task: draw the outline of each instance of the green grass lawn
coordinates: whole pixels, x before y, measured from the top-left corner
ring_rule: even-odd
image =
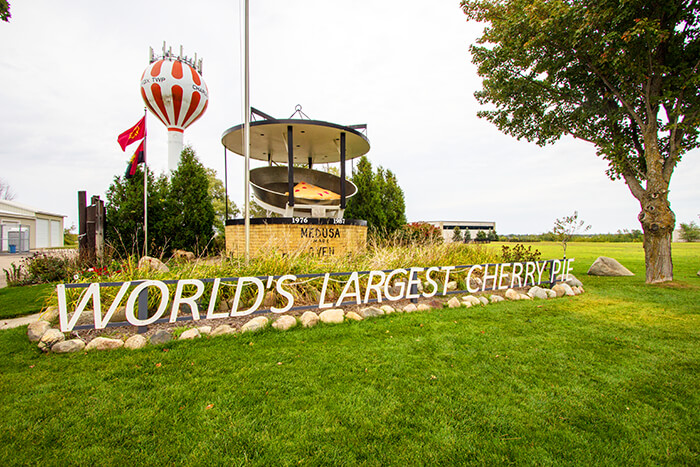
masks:
[[[645,286],[641,244],[570,244],[568,256],[576,258],[575,271],[588,292],[576,297],[546,301],[501,303],[487,306],[387,316],[364,322],[331,326],[171,343],[164,347],[63,356],[43,355],[25,338],[26,327],[0,332],[0,462],[4,465],[34,464],[167,465],[173,464],[262,465],[335,464],[398,465],[434,464],[643,465],[700,463],[700,310],[699,245],[673,245],[677,280],[670,284]],[[638,275],[624,278],[586,277],[585,272],[597,255],[613,256]],[[534,243],[546,258],[562,256],[557,244]]]
[[[49,284],[41,284],[37,285],[18,287],[8,287],[0,288],[0,319],[5,319],[37,313],[41,311],[46,299],[55,288],[55,285]]]

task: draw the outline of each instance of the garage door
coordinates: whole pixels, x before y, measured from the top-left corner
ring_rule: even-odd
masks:
[[[61,230],[61,225],[60,221],[52,220],[51,223],[51,232],[50,247],[59,247],[63,246],[63,236]]]
[[[49,230],[50,226],[49,224],[49,220],[45,219],[36,219],[36,248],[46,248],[50,246],[49,241]]]

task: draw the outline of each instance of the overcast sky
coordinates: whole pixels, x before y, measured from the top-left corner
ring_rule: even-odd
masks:
[[[475,116],[479,107],[472,94],[482,86],[467,48],[480,34],[480,25],[467,23],[457,0],[405,0],[401,2],[373,0],[251,0],[251,105],[275,117],[288,118],[299,103],[309,118],[343,124],[367,123],[371,162],[394,171],[405,194],[408,220],[495,220],[498,233],[541,233],[551,229],[554,219],[575,211],[599,233],[641,227],[636,219],[640,207],[622,181],[611,182],[605,175],[606,163],[595,156],[594,146],[568,138],[544,148],[501,134],[493,125]],[[149,47],[160,50],[163,42],[204,59],[203,75],[210,93],[208,112],[184,132],[185,143],[193,146],[204,165],[215,169],[223,180],[224,167],[221,134],[229,127],[242,123],[241,6],[238,1],[142,1],[100,2],[84,0],[15,2],[10,23],[0,23],[0,177],[9,182],[16,194],[15,201],[67,216],[66,226],[77,222],[77,190],[103,196],[115,176],[123,174],[130,154],[122,152],[115,138],[141,118],[144,109],[138,82],[147,65]],[[700,171],[699,150],[686,155],[672,178],[670,198],[679,223],[697,220]],[[159,173],[167,167],[167,130],[152,114],[148,118],[148,165]],[[243,158],[229,152],[229,194],[236,204],[243,203]]]

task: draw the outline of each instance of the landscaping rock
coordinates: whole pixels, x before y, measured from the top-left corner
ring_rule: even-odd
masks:
[[[381,305],[383,306],[379,307],[385,314],[390,314],[395,312],[396,310],[392,306],[388,305]]]
[[[490,302],[492,303],[496,303],[501,302],[506,300],[501,296],[497,295],[491,295],[490,298]]]
[[[324,323],[331,324],[338,324],[343,322],[344,318],[344,313],[342,309],[331,309],[327,310],[319,314],[319,320]]]
[[[262,316],[258,317],[252,319],[246,323],[241,327],[241,332],[256,332],[262,330],[267,325],[269,321],[267,317]]]
[[[520,294],[514,290],[510,288],[506,290],[505,294],[504,294],[506,299],[513,300],[520,300]]]
[[[542,288],[538,286],[533,286],[527,293],[527,295],[533,298],[543,299],[547,299],[548,297],[546,291]]]
[[[198,338],[202,337],[201,336],[200,330],[196,328],[192,328],[185,331],[180,335],[178,340],[190,340]]]
[[[125,341],[124,346],[126,349],[133,350],[143,348],[147,345],[148,341],[142,334],[137,334],[130,337]]]
[[[206,326],[201,326],[197,327],[197,328],[202,336],[206,335],[210,335],[212,330],[212,327],[208,325],[204,325]]]
[[[196,257],[194,253],[189,251],[175,249],[172,256],[175,259],[187,261],[194,261]]]
[[[221,300],[219,303],[217,311],[222,313],[225,312],[230,312],[231,308],[230,304],[225,300]]]
[[[421,303],[416,306],[417,311],[428,311],[432,309],[430,306],[424,303]]]
[[[488,305],[489,302],[487,298],[483,296],[479,296],[478,298],[482,305]]]
[[[552,290],[556,293],[557,297],[560,297],[566,295],[570,296],[574,296],[575,294],[572,289],[568,284],[564,283],[558,283],[552,287]]]
[[[482,303],[478,298],[472,295],[470,295],[462,297],[462,301],[471,305],[481,305]]]
[[[48,329],[42,336],[38,345],[39,348],[43,351],[49,351],[56,343],[61,342],[65,340],[64,334],[57,329]]]
[[[49,306],[41,315],[41,319],[50,323],[57,323],[59,318],[59,310],[57,306]]]
[[[563,274],[559,276],[558,275],[557,281],[567,282],[566,283],[573,287],[576,286],[582,286],[582,284],[580,280],[576,278],[573,274],[569,274],[567,279],[565,280],[566,276],[567,275]]]
[[[272,325],[272,327],[280,331],[286,331],[297,325],[297,320],[293,316],[287,315],[283,315],[276,320]]]
[[[550,289],[544,289],[547,294],[548,298],[556,298],[557,296],[556,292]]]
[[[471,303],[473,302],[462,302],[462,306],[466,307],[467,308],[471,307],[472,306],[476,306]]]
[[[600,256],[594,262],[588,270],[588,275],[603,276],[633,276],[635,275],[616,260],[608,257]]]
[[[58,354],[71,353],[82,351],[86,346],[85,342],[79,338],[75,338],[70,340],[58,342],[51,347],[51,351]]]
[[[519,294],[519,299],[522,300],[532,300],[532,297],[526,294]]]
[[[414,304],[412,303],[410,303],[403,307],[403,312],[407,313],[411,313],[412,312],[417,311],[418,307]]]
[[[140,269],[153,270],[157,272],[169,272],[169,267],[159,260],[155,258],[148,256],[143,256],[138,263],[138,268]]]
[[[94,326],[94,316],[92,310],[84,310],[81,314],[76,324],[79,325],[90,325]],[[115,311],[111,318],[109,322],[113,323],[120,322],[126,322],[126,307],[122,306]],[[138,313],[138,311],[135,312]]]
[[[315,326],[319,322],[319,318],[317,314],[311,311],[307,311],[301,315],[300,320],[302,326],[307,328]]]
[[[356,313],[351,311],[351,312],[346,313],[345,318],[349,320],[360,321],[364,320],[363,319],[363,317]]]
[[[461,307],[463,305],[457,297],[452,297],[447,303],[448,307],[451,308]]]
[[[227,324],[223,324],[218,326],[211,332],[211,337],[228,334],[233,334],[236,332],[235,328],[234,328]]]
[[[43,320],[39,320],[34,322],[33,322],[28,325],[27,334],[29,341],[33,342],[37,342],[41,340],[42,336],[51,328],[51,324],[47,321]]]
[[[156,345],[166,343],[173,339],[173,335],[169,331],[161,329],[155,332],[150,338],[150,343]]]
[[[371,318],[384,315],[385,313],[384,309],[373,307],[368,307],[360,310],[359,309],[359,314],[364,318]]]
[[[85,349],[86,351],[99,350],[112,350],[123,347],[124,343],[122,340],[102,337],[97,337],[88,343]]]
[[[448,291],[452,291],[457,289],[457,282],[455,281],[449,281],[447,285],[447,289]]]
[[[483,283],[481,279],[477,277],[471,277],[470,284],[471,288],[473,289],[482,287]],[[466,279],[465,282],[466,284]]]

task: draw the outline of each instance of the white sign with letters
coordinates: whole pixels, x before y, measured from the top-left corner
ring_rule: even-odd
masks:
[[[288,274],[278,277],[269,276],[265,282],[257,277],[241,277],[236,279],[233,303],[230,313],[215,310],[221,283],[220,277],[213,280],[207,310],[200,310],[197,301],[202,298],[206,290],[205,283],[199,279],[182,279],[177,281],[171,302],[169,286],[163,281],[147,280],[140,282],[129,292],[132,282],[122,282],[116,296],[103,316],[101,298],[101,284],[91,282],[69,318],[65,283],[57,286],[60,328],[63,333],[72,330],[91,301],[95,329],[104,329],[126,296],[126,318],[129,324],[136,326],[146,326],[164,318],[169,310],[169,323],[177,322],[181,305],[190,306],[192,320],[226,318],[250,315],[258,310],[268,290],[273,290],[287,301],[284,307],[270,307],[272,313],[285,313],[294,306],[294,296],[287,287],[297,281],[297,275]],[[446,295],[451,273],[455,272],[456,266],[399,268],[388,272],[379,270],[369,271],[363,292],[359,272],[352,272],[336,301],[326,299],[331,273],[322,274],[323,282],[317,308],[324,309],[349,304],[365,305],[374,299],[378,302],[408,299],[429,298],[439,294]],[[551,282],[561,273],[567,281],[574,259],[519,263],[479,264],[468,267],[464,283],[467,291],[472,293],[542,284],[545,272],[549,273],[546,281]],[[141,292],[153,287],[160,292],[160,302],[155,313],[146,319],[138,318],[138,298]],[[253,286],[255,291],[255,302],[247,309],[239,310],[241,298],[244,288]],[[481,287],[472,287],[471,276],[477,272],[481,279]],[[423,276],[426,287],[418,294],[417,287],[421,282],[419,275]],[[194,286],[195,292],[185,297],[184,290],[186,286]]]

